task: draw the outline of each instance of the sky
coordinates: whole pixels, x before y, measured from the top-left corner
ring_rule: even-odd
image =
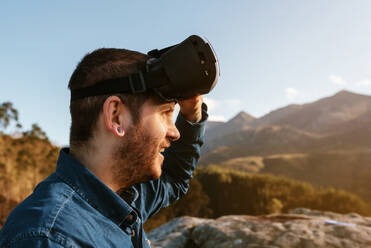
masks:
[[[344,0],[248,0],[224,1],[220,0],[188,1],[173,0],[143,1],[116,0],[108,1],[40,1],[2,0],[0,4],[0,102],[11,101],[19,113],[20,121],[26,131],[35,122],[45,131],[52,142],[60,146],[68,146],[70,122],[69,105],[70,93],[67,87],[69,79],[77,64],[85,54],[102,47],[124,48],[145,53],[155,48],[162,48],[179,43],[192,34],[204,36],[210,41],[219,59],[221,74],[217,86],[204,98],[209,107],[210,120],[228,120],[243,110],[255,117],[261,117],[273,110],[294,103],[301,104],[332,95],[343,89],[362,94],[371,95],[371,14],[371,1],[365,0],[350,1]]]

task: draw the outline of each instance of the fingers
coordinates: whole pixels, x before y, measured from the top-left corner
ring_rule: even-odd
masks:
[[[197,95],[195,96],[185,100],[179,101],[180,110],[184,117],[188,120],[192,122],[199,122],[202,118],[202,108],[203,96],[201,95]]]

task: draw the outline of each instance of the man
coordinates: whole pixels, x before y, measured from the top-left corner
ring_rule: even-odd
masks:
[[[0,233],[0,247],[149,247],[149,243],[143,230],[143,222],[162,208],[168,206],[186,193],[200,153],[200,147],[203,143],[205,124],[207,117],[207,109],[200,95],[179,102],[180,110],[175,126],[172,119],[175,103],[166,101],[153,92],[151,91],[135,94],[112,94],[86,97],[82,99],[71,101],[70,109],[72,122],[70,133],[70,148],[63,148],[60,152],[55,172],[37,186],[32,194],[13,210]],[[148,59],[147,55],[123,49],[99,49],[84,57],[72,74],[69,85],[71,91],[96,85],[98,82],[127,76],[140,70]]]

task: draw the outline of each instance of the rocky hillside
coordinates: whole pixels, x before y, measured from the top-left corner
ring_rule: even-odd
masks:
[[[215,219],[206,219],[190,217],[179,217],[169,222],[150,232],[148,236],[151,241],[152,247],[157,248],[161,247],[172,248],[213,248],[236,247],[265,247],[269,248],[288,247],[323,247],[344,248],[371,247],[371,218],[366,218],[354,213],[347,214],[343,215],[330,212],[323,212],[306,209],[294,209],[290,214],[274,214],[262,216],[255,216],[237,215],[225,216]]]

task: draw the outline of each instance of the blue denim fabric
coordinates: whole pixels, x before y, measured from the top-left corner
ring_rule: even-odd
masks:
[[[160,179],[135,185],[124,191],[121,197],[110,189],[82,164],[69,154],[69,148],[64,148],[60,151],[56,171],[46,179],[36,186],[33,193],[16,207],[8,217],[0,233],[0,247],[10,247],[14,248],[27,247],[149,247],[143,225],[146,220],[162,208],[168,206],[186,193],[189,186],[189,181],[196,166],[200,153],[200,148],[204,141],[205,124],[207,117],[207,107],[203,103],[203,119],[201,123],[191,123],[187,121],[179,114],[176,121],[176,125],[181,135],[180,139],[172,143],[171,147],[165,150],[163,172]]]

